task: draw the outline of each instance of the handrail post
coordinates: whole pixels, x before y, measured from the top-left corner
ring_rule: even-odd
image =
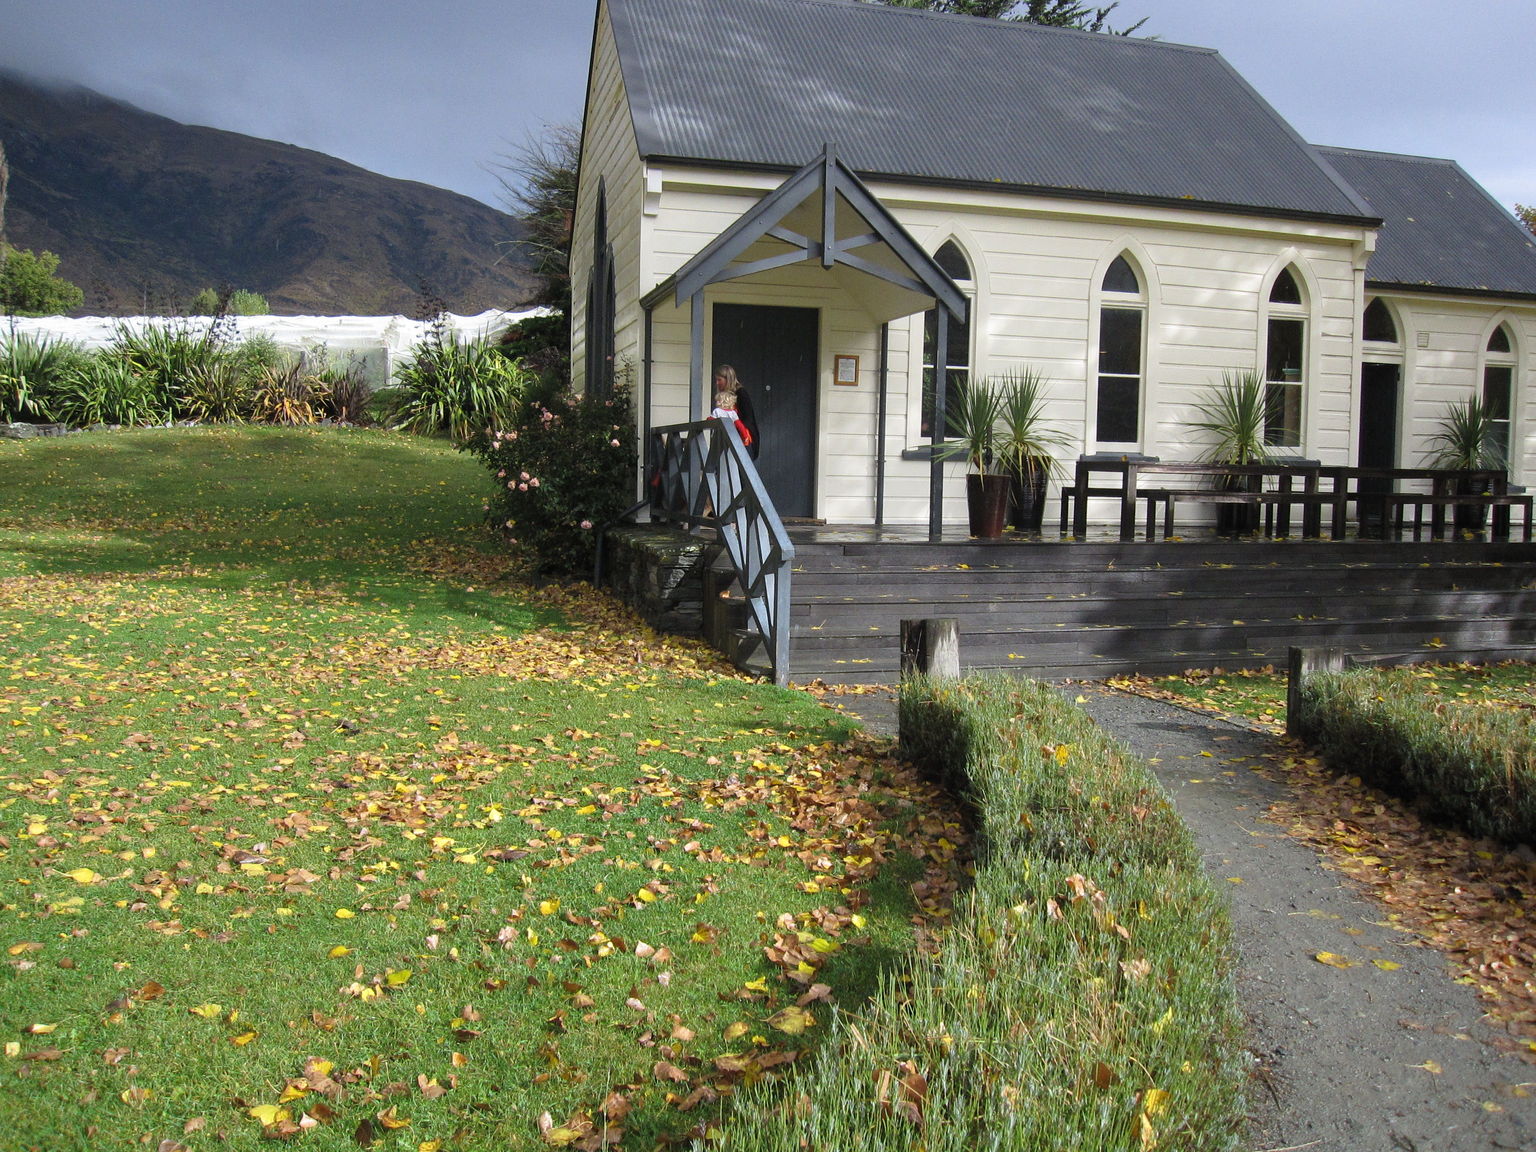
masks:
[[[660,495],[653,504],[655,518],[680,524],[690,531],[702,527],[715,528],[746,591],[750,625],[755,627],[770,661],[776,685],[788,684],[790,639],[790,574],[794,548],[734,425],[713,419],[653,429],[661,451]]]

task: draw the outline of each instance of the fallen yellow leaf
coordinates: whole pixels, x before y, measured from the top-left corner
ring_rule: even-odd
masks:
[[[291,1118],[291,1113],[288,1109],[273,1105],[258,1105],[248,1109],[248,1115],[266,1127]]]
[[[1339,969],[1347,969],[1355,966],[1355,962],[1345,957],[1326,951],[1315,954],[1314,959],[1320,963]]]
[[[101,878],[99,874],[89,868],[81,867],[62,873],[82,885],[94,883]]]
[[[791,1006],[783,1009],[767,1018],[766,1023],[770,1026],[789,1035],[799,1035],[816,1023],[814,1015],[804,1009]]]

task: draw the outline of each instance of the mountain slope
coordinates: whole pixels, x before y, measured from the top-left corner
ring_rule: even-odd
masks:
[[[514,219],[471,198],[415,182],[384,177],[321,153],[215,129],[185,125],[83,89],[49,89],[12,74],[0,73],[0,136],[9,159],[10,179],[5,225],[10,242],[19,247],[51,250],[61,257],[60,273],[86,290],[86,311],[139,312],[183,303],[201,287],[227,284],[259,291],[279,313],[360,314],[410,313],[417,305],[422,283],[457,313],[516,306],[532,292],[525,258],[510,243],[519,232]]]

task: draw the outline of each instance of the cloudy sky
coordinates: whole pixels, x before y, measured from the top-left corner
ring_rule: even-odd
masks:
[[[310,147],[388,175],[422,181],[498,203],[495,160],[547,124],[579,123],[595,0],[66,0],[0,0],[0,66],[81,84],[172,118]],[[1121,0],[1119,15],[1148,19],[1143,32],[1167,41],[1214,47],[1308,139],[1320,143],[1454,158],[1506,205],[1536,202],[1536,74],[1531,0]]]

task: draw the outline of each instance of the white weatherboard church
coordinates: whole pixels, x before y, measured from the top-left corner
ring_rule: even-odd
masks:
[[[1506,417],[1512,483],[1536,478],[1536,242],[1452,161],[1310,146],[1211,49],[831,0],[600,0],[593,41],[572,256],[574,377],[600,395],[620,371],[631,379],[641,431],[708,416],[711,366],[728,361],[753,393],[765,449],[757,464],[781,514],[845,524],[919,524],[929,521],[929,421],[922,382],[943,328],[952,382],[1032,367],[1052,379],[1052,416],[1077,450],[1194,459],[1202,445],[1184,423],[1225,370],[1260,370],[1286,401],[1267,433],[1275,452],[1334,463],[1416,468],[1446,403],[1478,395]],[[965,523],[959,464],[945,489],[945,522]]]

